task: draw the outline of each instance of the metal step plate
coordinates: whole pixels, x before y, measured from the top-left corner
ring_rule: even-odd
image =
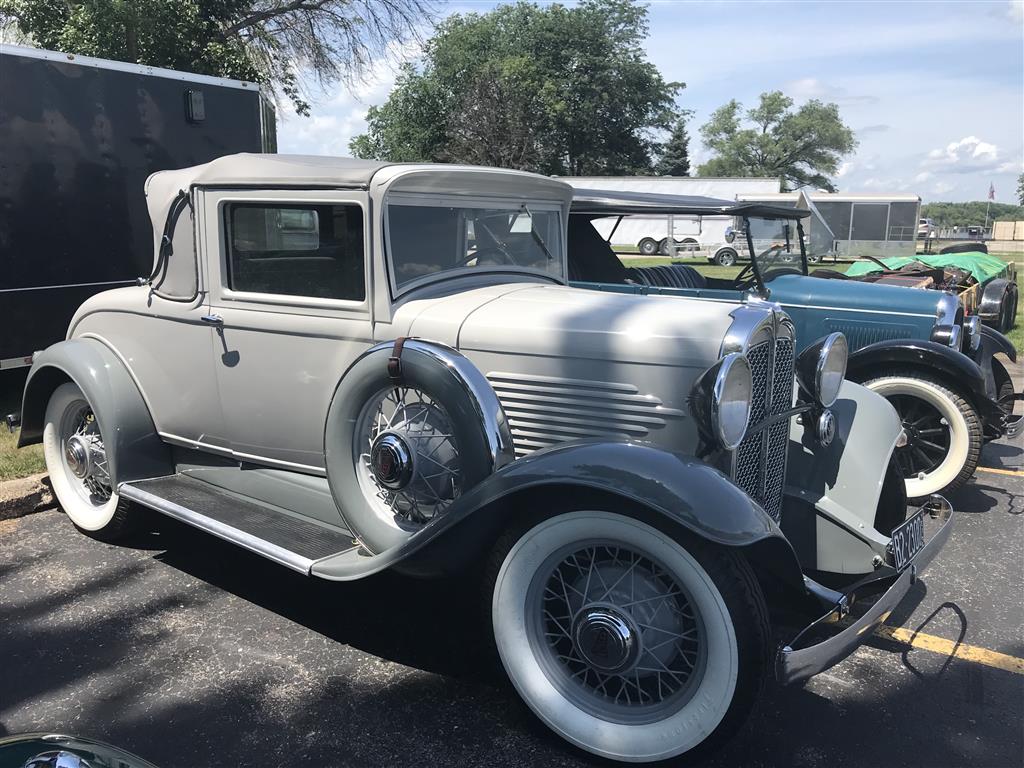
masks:
[[[288,567],[308,574],[314,561],[352,549],[357,545],[348,531],[307,521],[239,497],[210,484],[181,474],[122,484],[118,490],[121,496],[213,534]]]

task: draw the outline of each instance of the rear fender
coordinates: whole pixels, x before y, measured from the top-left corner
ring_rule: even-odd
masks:
[[[760,554],[771,552],[771,557],[761,558],[777,579],[804,594],[803,579],[797,558],[776,523],[725,475],[697,459],[646,445],[621,442],[589,441],[561,445],[537,452],[503,467],[456,501],[440,519],[434,521],[406,541],[374,557],[371,572],[402,564],[402,570],[423,574],[458,570],[484,554],[501,532],[511,527],[526,526],[554,514],[595,505],[643,519],[664,529],[676,528],[719,545],[735,548],[749,547]],[[312,574],[328,579],[347,580],[367,575],[367,564],[353,566],[351,559],[330,558],[314,564]]]
[[[115,353],[97,340],[83,339],[60,342],[51,346],[36,356],[25,385],[22,408],[22,425],[18,447],[42,442],[46,408],[53,391],[64,382],[73,381],[83,392],[93,409],[107,448],[110,476],[115,487],[122,482],[169,474],[174,471],[169,448],[157,435],[149,410],[139,390],[127,369]]]

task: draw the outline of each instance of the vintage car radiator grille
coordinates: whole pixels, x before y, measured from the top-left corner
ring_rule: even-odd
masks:
[[[563,442],[591,438],[644,440],[651,431],[664,428],[667,419],[684,417],[683,411],[664,406],[658,397],[640,393],[637,387],[630,384],[495,372],[490,372],[487,377],[499,398],[508,419],[517,457]]]
[[[785,480],[786,457],[790,422],[786,420],[752,434],[743,441],[734,453],[734,481],[753,498],[778,522],[780,518]],[[794,345],[790,338],[780,338],[775,342],[774,371],[771,342],[766,341],[749,348],[747,355],[753,378],[753,389],[750,423],[753,428],[770,415],[780,413],[791,407],[793,393]]]

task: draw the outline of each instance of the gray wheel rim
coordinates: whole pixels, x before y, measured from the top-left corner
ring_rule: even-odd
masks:
[[[360,486],[377,513],[408,530],[415,530],[444,512],[461,493],[462,477],[458,446],[454,438],[451,420],[443,406],[421,390],[409,387],[388,387],[370,398],[360,413],[353,433],[355,470]],[[372,449],[386,439],[400,442],[407,451],[409,463],[400,487],[392,487],[382,480],[379,470],[373,463]]]
[[[89,404],[83,400],[75,400],[65,409],[61,417],[59,427],[61,464],[69,484],[82,499],[94,507],[102,506],[110,500],[112,493],[108,462],[102,437],[97,420]]]
[[[692,599],[673,572],[645,552],[612,541],[595,541],[569,544],[550,555],[532,580],[527,595],[527,632],[532,650],[551,683],[576,706],[594,716],[610,722],[639,725],[666,719],[686,705],[700,684],[707,661],[706,629]]]

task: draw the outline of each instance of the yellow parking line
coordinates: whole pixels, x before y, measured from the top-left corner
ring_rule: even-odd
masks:
[[[1018,470],[1009,470],[1005,469],[982,467],[976,467],[977,471],[1014,476],[1019,476],[1024,477],[1024,471]]]
[[[1024,675],[1024,659],[993,651],[984,648],[952,641],[939,637],[898,627],[882,625],[876,629],[876,635],[910,646],[944,655],[975,662],[1006,671]]]

